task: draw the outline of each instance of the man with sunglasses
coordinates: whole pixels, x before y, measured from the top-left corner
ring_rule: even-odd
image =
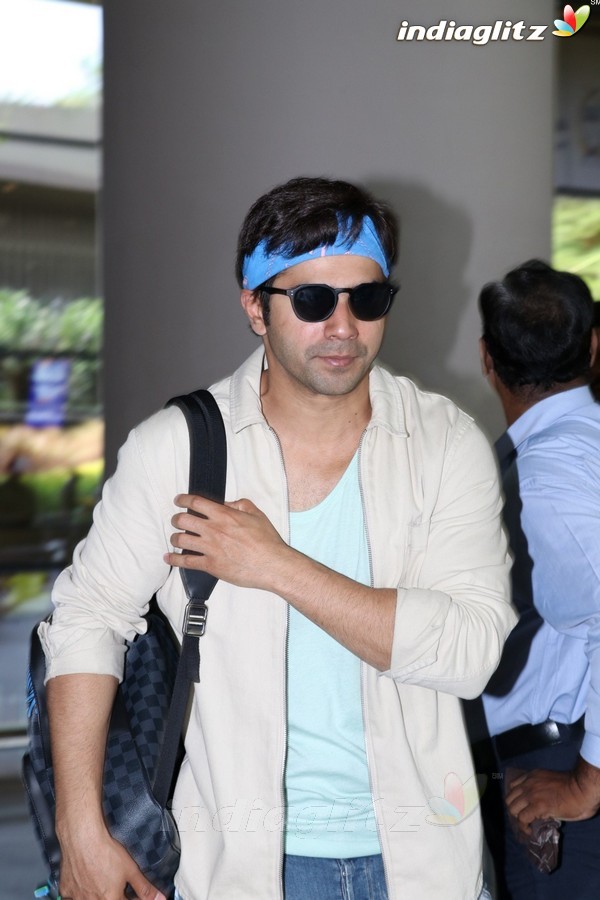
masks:
[[[345,182],[301,177],[271,190],[251,207],[241,231],[236,262],[243,310],[262,345],[238,371],[212,388],[224,417],[228,442],[227,501],[224,506],[184,493],[188,463],[186,424],[176,407],[162,411],[135,429],[123,449],[89,537],[56,587],[57,613],[44,634],[48,654],[49,698],[54,710],[63,862],[61,889],[71,897],[122,897],[126,881],[143,897],[159,897],[106,831],[99,815],[78,808],[75,796],[96,796],[99,772],[89,747],[103,746],[98,707],[108,711],[122,664],[121,642],[142,627],[143,604],[153,591],[178,632],[186,602],[177,569],[183,566],[209,571],[220,579],[210,601],[210,617],[202,645],[202,681],[196,690],[174,802],[183,851],[176,889],[183,900],[284,897],[288,900],[476,899],[482,893],[480,825],[473,768],[462,719],[461,698],[479,695],[494,669],[514,616],[507,598],[508,568],[495,466],[487,443],[471,420],[446,399],[430,394],[374,365],[396,289],[388,279],[396,257],[396,223],[390,211],[363,190]],[[74,713],[72,673],[93,672],[95,712]]]

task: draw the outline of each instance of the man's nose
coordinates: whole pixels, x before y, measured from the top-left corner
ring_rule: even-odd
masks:
[[[348,293],[338,295],[338,301],[335,309],[333,313],[325,322],[325,331],[327,336],[341,339],[345,339],[357,335],[357,320],[354,316],[350,308],[348,301]]]

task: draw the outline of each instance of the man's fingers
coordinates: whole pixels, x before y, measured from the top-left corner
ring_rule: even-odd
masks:
[[[135,891],[136,896],[142,900],[166,900],[166,897],[152,885],[150,881],[146,878],[133,859],[130,858],[131,866],[130,870],[127,874],[127,880],[132,889]]]
[[[171,524],[182,531],[187,531],[196,532],[201,526],[201,522],[205,522],[209,520],[204,516],[201,517],[197,514],[189,513],[177,513],[171,517]]]
[[[512,811],[514,804],[518,802],[521,797],[522,799],[523,793],[518,787],[514,788],[512,785],[510,789],[506,795],[506,803],[509,808]]]
[[[138,869],[137,873],[133,875],[129,880],[131,886],[140,900],[166,900],[166,897],[149,882]]]
[[[166,564],[174,568],[181,568],[194,569],[202,571],[208,571],[206,557],[200,552],[195,551],[191,552],[181,553],[175,552],[163,554],[163,559]]]
[[[197,542],[201,536],[199,532],[193,533],[189,533],[186,531],[179,531],[174,533],[170,537],[170,542],[172,546],[182,550],[194,551],[198,549]]]
[[[246,498],[241,498],[236,501],[229,501],[225,502],[224,506],[246,513],[251,513],[260,512],[252,501]]]
[[[215,511],[222,508],[222,504],[199,495],[185,494],[179,494],[174,499],[175,505],[183,509],[190,510],[198,514],[208,516],[211,511]]]
[[[530,809],[526,800],[522,798],[514,800],[510,803],[507,802],[508,811],[520,831],[525,834],[529,835],[531,831],[531,822],[537,817]]]
[[[184,497],[185,500],[193,501],[193,505],[184,512],[175,513],[171,518],[171,524],[182,532],[186,532],[192,535],[200,535],[204,523],[209,523],[203,527],[224,528],[238,525],[242,522],[237,518],[236,513],[255,514],[260,512],[256,506],[249,500],[244,498],[224,504],[213,504],[209,514],[200,511],[200,509],[207,510],[203,502],[212,503],[201,498]],[[174,541],[172,535],[171,542],[175,546],[183,548],[184,544]]]
[[[528,802],[518,799],[507,805],[512,816],[522,821],[524,812],[528,807]]]
[[[208,499],[199,495],[185,494],[179,494],[174,499],[175,505],[185,510],[189,510],[195,514],[210,517],[217,514],[225,508],[233,509],[249,513],[258,511],[258,509],[252,501],[246,498],[240,498],[234,501],[227,501],[222,504]]]
[[[518,787],[524,783],[527,778],[529,773],[524,773],[515,777],[509,782],[508,786],[507,791],[510,792],[514,790],[514,788]]]

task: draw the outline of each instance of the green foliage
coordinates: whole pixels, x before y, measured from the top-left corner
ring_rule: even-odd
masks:
[[[9,613],[32,600],[37,599],[43,594],[47,581],[47,572],[28,572],[26,573],[17,573],[0,578],[0,615]]]
[[[38,515],[42,515],[59,512],[63,506],[63,491],[72,477],[76,475],[76,490],[74,499],[75,505],[90,511],[96,501],[103,474],[103,464],[102,459],[94,462],[79,465],[74,470],[58,469],[26,474],[21,477],[22,482],[33,491],[35,498],[35,507]],[[0,476],[0,484],[6,480],[7,476]]]
[[[69,388],[69,408],[74,409],[98,407],[97,377],[100,366],[103,326],[103,304],[100,298],[82,298],[68,302],[57,300],[45,302],[30,297],[27,292],[4,289],[0,291],[0,371],[4,376],[4,383],[0,380],[0,403],[6,404],[23,403],[27,396],[30,369],[36,355],[61,354],[73,357]],[[81,354],[87,354],[88,358],[81,358]]]
[[[561,196],[555,198],[553,216],[553,264],[557,269],[572,272],[579,275],[586,281],[595,300],[600,302],[600,198]]]
[[[35,308],[27,329],[22,338],[20,349],[37,351],[56,352],[59,348],[61,309],[59,303],[41,304],[32,300],[32,304]]]
[[[103,305],[101,300],[97,298],[86,298],[73,301],[65,306],[60,316],[59,323],[59,351],[74,349],[94,353],[100,353],[102,341],[103,313]]]
[[[79,477],[77,485],[77,493],[80,502],[88,506],[95,504],[97,499],[104,472],[104,464],[102,460],[81,464],[76,470]]]
[[[45,302],[33,299],[24,291],[13,291],[0,289],[0,345],[9,351],[38,351],[42,353],[99,353],[102,345],[103,305],[99,298],[84,298],[68,302],[59,301]]]
[[[39,310],[39,304],[32,300],[25,291],[0,290],[0,344],[13,349],[20,349],[26,341],[29,329],[34,321]]]
[[[102,461],[98,461],[77,468],[74,472],[63,469],[59,469],[29,474],[22,476],[23,482],[32,488],[36,496],[36,508],[43,513],[59,511],[62,505],[62,491],[73,474],[77,475],[76,505],[88,506],[94,502],[101,481],[103,469]]]

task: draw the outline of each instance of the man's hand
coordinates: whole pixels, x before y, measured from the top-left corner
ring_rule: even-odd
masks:
[[[60,890],[64,900],[123,900],[128,883],[142,900],[166,900],[144,876],[122,845],[112,838],[105,824],[102,809],[102,777],[108,724],[117,686],[117,679],[109,675],[82,673],[54,677],[48,681],[47,692],[56,796],[56,830],[61,849]]]
[[[102,778],[108,723],[118,681],[110,675],[80,673],[49,678],[47,692],[56,796],[56,830],[61,849],[60,889],[63,900],[123,900],[126,887],[129,883],[141,900],[165,900],[164,896],[147,880],[122,845],[112,838],[105,824],[102,809]]]
[[[273,590],[276,584],[276,568],[281,569],[285,559],[294,555],[294,551],[284,542],[267,517],[251,501],[246,499],[220,504],[198,496],[185,494],[175,498],[175,504],[187,510],[173,516],[172,523],[179,531],[170,537],[174,547],[201,555],[173,553],[165,554],[165,561],[171,566],[191,568],[206,571],[224,581],[243,587]]]
[[[172,525],[182,530],[171,536],[172,546],[201,555],[168,553],[163,557],[169,565],[206,571],[222,580],[241,587],[263,589],[278,595],[356,655],[381,671],[386,671],[390,665],[397,595],[395,589],[371,588],[331,570],[290,547],[284,542],[265,514],[249,500],[243,499],[221,505],[198,496],[180,495],[175,500],[176,505],[193,511],[178,513],[172,518]]]
[[[123,900],[127,883],[131,886],[140,900],[166,900],[163,894],[156,889],[144,876],[122,845],[105,832],[93,838],[89,835],[84,843],[78,835],[78,847],[70,846],[65,840],[61,841],[60,897],[64,900]]]
[[[600,807],[600,770],[581,758],[573,771],[563,772],[544,770],[534,770],[518,777],[512,781],[507,790],[506,801],[509,812],[517,821],[522,832],[529,835],[531,823],[538,819],[554,818],[567,821],[584,820],[593,817]]]

